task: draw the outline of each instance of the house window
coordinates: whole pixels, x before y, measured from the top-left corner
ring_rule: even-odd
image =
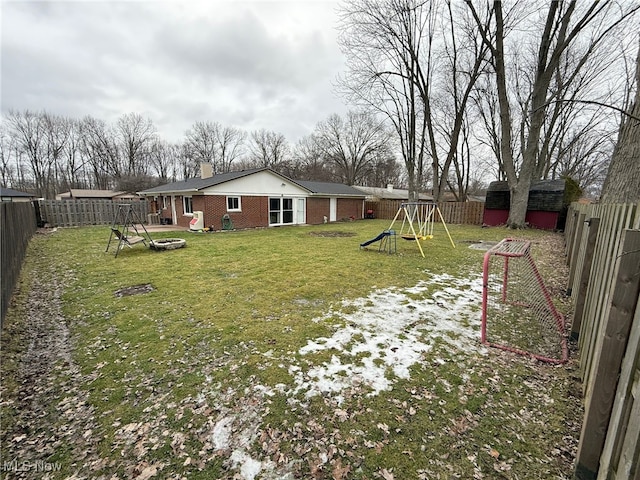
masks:
[[[241,210],[241,199],[240,197],[232,196],[228,196],[227,199],[227,211],[230,212],[240,212]]]
[[[169,208],[170,202],[169,197],[167,196],[163,196],[162,199],[163,200],[162,209],[166,209]]]
[[[183,210],[184,214],[189,214],[189,215],[193,214],[193,212],[192,197],[185,197],[187,196],[183,197]]]
[[[282,198],[282,224],[289,224],[293,223],[293,198]]]
[[[269,198],[269,224],[271,225],[294,224],[293,200],[292,198]]]
[[[276,224],[280,224],[281,213],[280,202],[280,198],[269,198],[269,224],[272,225]]]

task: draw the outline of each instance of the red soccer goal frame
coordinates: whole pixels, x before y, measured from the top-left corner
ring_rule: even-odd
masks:
[[[481,340],[482,344],[514,353],[535,358],[540,361],[557,364],[562,364],[568,362],[568,347],[564,324],[564,317],[556,310],[551,297],[535,264],[530,252],[531,242],[506,238],[486,252],[484,256],[483,269],[482,320],[481,325]],[[527,262],[531,268],[537,285],[540,289],[549,312],[552,316],[560,338],[561,358],[555,358],[538,354],[507,345],[487,341],[487,314],[490,261],[493,256],[504,257],[501,299],[503,303],[507,302],[507,295],[509,271],[509,263],[511,259],[520,258]]]

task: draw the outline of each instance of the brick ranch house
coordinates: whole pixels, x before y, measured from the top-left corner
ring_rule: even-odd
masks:
[[[348,218],[363,219],[365,193],[349,186],[335,183],[293,180],[268,168],[262,168],[212,175],[209,166],[205,164],[200,177],[158,186],[137,193],[151,200],[152,212],[158,213],[163,222],[188,228],[195,212],[203,212],[203,226],[218,230],[222,229],[223,217],[228,215],[234,228],[247,228],[302,224],[316,224]]]

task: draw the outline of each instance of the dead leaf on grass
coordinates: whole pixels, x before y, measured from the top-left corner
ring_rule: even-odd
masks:
[[[158,470],[162,468],[163,464],[157,465],[150,465],[146,462],[142,462],[141,464],[137,465],[132,473],[135,480],[146,480],[154,476],[158,473]]]
[[[395,478],[393,474],[389,471],[387,469],[383,469],[379,471],[379,473],[382,477],[385,480],[394,480]]]
[[[340,480],[344,479],[351,470],[351,466],[348,464],[343,466],[340,457],[335,462],[332,472],[332,476],[333,480]]]

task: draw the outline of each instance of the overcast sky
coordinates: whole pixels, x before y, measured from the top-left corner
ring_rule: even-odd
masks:
[[[344,113],[348,107],[334,94],[332,84],[344,68],[344,61],[336,42],[336,2],[320,1],[89,1],[2,1],[1,100],[2,113],[11,110],[39,110],[79,119],[88,114],[112,123],[122,114],[136,112],[151,119],[162,137],[171,141],[179,141],[195,121],[215,121],[249,131],[263,128],[284,134],[289,141],[295,142],[332,113]]]

